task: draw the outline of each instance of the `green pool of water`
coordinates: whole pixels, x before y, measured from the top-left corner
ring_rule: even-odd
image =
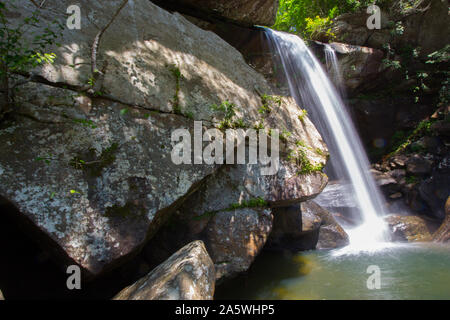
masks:
[[[252,266],[247,275],[230,280],[217,287],[215,299],[373,299],[450,299],[450,245],[425,244],[410,244],[392,245],[374,252],[365,252],[342,254],[335,250],[302,252],[294,255],[281,253],[265,252],[258,257]],[[372,265],[379,266],[381,289],[368,289],[367,280],[372,274],[367,273],[367,268]]]

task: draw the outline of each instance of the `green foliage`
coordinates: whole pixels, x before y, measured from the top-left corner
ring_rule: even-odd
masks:
[[[450,60],[450,44],[447,44],[446,46],[439,50],[432,53],[428,55],[429,60],[426,61],[427,64],[434,64],[439,63],[446,62]]]
[[[281,96],[263,94],[261,97],[262,105],[258,110],[258,112],[264,116],[268,115],[272,112],[272,108],[274,104],[278,106],[279,108],[282,104],[282,100]]]
[[[282,141],[287,142],[288,138],[293,135],[292,134],[289,130],[283,129],[279,136],[279,137]]]
[[[386,159],[407,149],[411,144],[419,139],[424,136],[431,135],[432,133],[431,126],[435,120],[422,120],[417,126],[408,136],[404,131],[399,131],[393,134],[393,139],[391,143],[395,149],[385,157]],[[416,147],[417,148],[410,151],[422,151]]]
[[[319,16],[317,16],[313,18],[309,18],[309,17],[305,19],[306,23],[305,32],[307,33],[307,37],[313,39],[317,38],[321,33],[324,33],[326,37],[330,39],[334,39],[335,35],[332,33],[331,28],[332,18],[328,17],[323,18]]]
[[[26,73],[31,69],[46,63],[53,63],[56,57],[55,53],[46,52],[47,47],[54,44],[59,45],[56,41],[61,34],[64,26],[55,20],[48,25],[44,27],[40,25],[40,12],[38,8],[29,16],[24,18],[20,23],[13,23],[8,20],[8,12],[18,9],[13,0],[0,2],[0,77],[2,84],[2,89],[5,93],[5,101],[6,108],[13,104],[13,94],[12,89],[18,85],[18,74],[22,73]],[[7,110],[0,110],[1,117]]]
[[[50,164],[51,162],[52,161],[57,159],[54,159],[52,154],[48,154],[47,156],[42,156],[35,158],[35,161],[40,162],[42,161],[43,162],[46,164]]]
[[[188,118],[190,119],[194,119],[194,113],[191,111],[186,111],[184,115]]]
[[[238,209],[247,208],[267,207],[269,203],[262,198],[260,197],[257,198],[253,198],[247,201],[245,201],[245,200],[239,203],[235,203],[230,205],[230,207],[225,211],[230,211]]]
[[[341,14],[348,12],[352,12],[366,7],[374,2],[374,0],[280,0],[276,22],[273,28],[277,30],[299,34],[305,38],[310,38],[320,32],[331,34],[329,27],[332,19]],[[385,0],[376,2],[379,3],[388,2]]]
[[[209,108],[214,111],[218,111],[224,113],[225,119],[229,119],[231,120],[236,113],[235,111],[236,107],[234,104],[228,101],[224,101],[219,105],[214,104]]]
[[[238,128],[246,128],[247,126],[243,120],[242,118],[234,119],[234,118],[236,114],[236,106],[232,103],[228,101],[224,101],[219,105],[214,104],[210,106],[211,110],[219,112],[223,114],[224,116],[223,120],[220,122],[218,127],[219,129]]]
[[[87,127],[93,129],[97,128],[97,126],[94,121],[85,119],[75,119],[72,121],[78,124],[81,124],[82,126]]]
[[[405,177],[406,183],[409,184],[414,184],[418,182],[419,181],[418,177],[417,177],[413,175],[409,175]]]
[[[257,123],[252,127],[256,130],[259,130],[264,129],[264,125],[263,122],[259,122]]]
[[[323,164],[320,163],[316,164],[311,163],[306,153],[305,149],[309,149],[303,141],[297,141],[296,144],[297,148],[294,150],[291,149],[287,155],[287,159],[292,162],[296,163],[296,165],[300,167],[298,174],[309,174],[313,172],[323,171]]]
[[[434,52],[428,55],[428,59],[425,64],[438,65],[438,70],[436,73],[442,78],[441,87],[439,91],[439,102],[443,104],[448,104],[450,101],[450,73],[448,70],[448,63],[450,60],[450,43],[441,49]],[[447,68],[445,68],[445,64],[447,64]]]
[[[180,82],[183,76],[178,66],[176,65],[171,65],[170,67],[169,65],[169,70],[175,78],[175,87],[176,87],[172,102],[174,114],[182,114],[181,108],[179,100],[180,84]]]
[[[306,109],[302,109],[301,112],[301,113],[298,117],[298,118],[302,123],[305,119],[305,118],[308,114],[308,113]]]
[[[201,215],[194,217],[193,220],[198,220],[205,219],[209,218],[213,216],[217,213],[221,211],[233,211],[238,209],[251,208],[265,208],[269,206],[269,203],[261,197],[256,197],[258,198],[252,198],[248,200],[244,200],[238,203],[234,203],[232,204],[227,208],[223,210],[219,210],[211,211],[206,212]]]
[[[38,9],[34,11],[30,17],[26,17],[19,25],[13,25],[7,20],[6,12],[12,9],[18,9],[13,0],[8,2],[8,7],[4,2],[0,2],[0,60],[3,68],[7,68],[8,72],[13,72],[26,71],[29,69],[45,63],[52,63],[57,55],[45,52],[46,47],[56,43],[56,39],[62,34],[54,30],[51,25],[44,28],[43,32],[37,33],[36,30],[40,23],[40,15]],[[62,30],[63,28],[62,24],[55,20],[51,24]],[[0,75],[4,75],[5,70],[0,70]]]

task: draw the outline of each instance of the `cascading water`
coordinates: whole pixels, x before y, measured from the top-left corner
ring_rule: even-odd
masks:
[[[283,68],[291,95],[296,99],[297,103],[307,109],[308,114],[322,135],[329,148],[331,157],[331,163],[334,175],[341,181],[348,181],[352,188],[354,197],[362,217],[362,224],[358,227],[348,231],[351,250],[370,250],[376,247],[384,240],[385,226],[383,220],[379,217],[385,214],[384,202],[381,194],[374,180],[369,171],[369,163],[361,142],[343,102],[341,98],[318,61],[303,41],[295,35],[266,29],[266,35],[274,55]]]
[[[341,96],[341,97],[345,97],[345,91],[343,87],[343,80],[342,75],[337,58],[336,53],[332,46],[328,44],[325,44],[325,55],[327,68],[335,86],[337,87]]]

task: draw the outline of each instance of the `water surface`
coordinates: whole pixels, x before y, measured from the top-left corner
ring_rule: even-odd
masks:
[[[392,244],[385,248],[370,252],[348,253],[344,250],[325,250],[304,252],[292,255],[280,253],[265,252],[260,255],[252,266],[247,276],[242,276],[224,283],[216,288],[216,299],[286,299],[290,300],[303,299],[436,299],[450,299],[450,246],[428,243],[421,244]],[[367,288],[367,280],[369,276],[366,269],[371,265],[378,265],[381,271],[381,288],[371,290]]]

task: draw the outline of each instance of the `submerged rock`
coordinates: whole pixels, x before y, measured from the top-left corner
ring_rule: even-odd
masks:
[[[187,245],[172,255],[169,259],[132,285],[123,290],[112,299],[116,300],[212,300],[215,288],[215,271],[214,266],[202,242],[198,240]]]
[[[431,241],[431,236],[427,226],[424,220],[417,216],[408,216],[394,215],[390,215],[385,217],[385,221],[387,222],[388,228],[389,233],[392,241],[398,241],[402,242],[405,241],[409,242],[426,241]]]

